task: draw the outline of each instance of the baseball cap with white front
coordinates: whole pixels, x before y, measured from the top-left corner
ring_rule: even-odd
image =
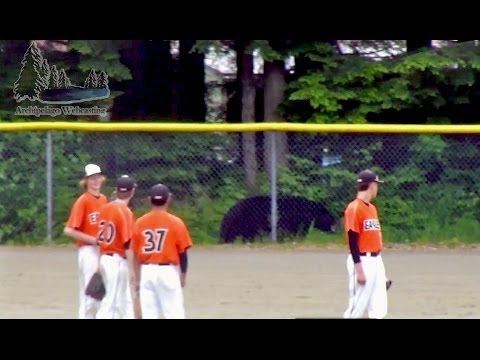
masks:
[[[378,175],[376,174],[372,171],[368,169],[367,169],[360,172],[357,177],[357,183],[373,183],[371,182],[383,183],[384,181],[379,179]]]
[[[171,196],[171,193],[169,189],[166,185],[160,184],[156,184],[150,188],[149,195],[151,199],[152,203],[157,204],[155,205],[161,206],[165,204],[170,196]]]
[[[152,186],[149,192],[149,196],[153,199],[158,200],[164,200],[168,198],[171,194],[170,190],[169,189],[166,185],[161,184],[157,184],[153,186]]]
[[[124,192],[132,190],[132,189],[137,187],[136,181],[132,178],[127,175],[122,175],[121,177],[117,178],[116,185],[117,191],[122,192]]]
[[[85,166],[85,176],[88,177],[96,174],[100,174],[101,172],[101,170],[99,166],[94,164],[89,164]]]

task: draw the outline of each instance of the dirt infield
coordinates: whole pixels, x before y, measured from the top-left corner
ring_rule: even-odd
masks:
[[[317,248],[287,249],[231,246],[192,248],[189,259],[189,273],[185,290],[185,304],[188,318],[293,318],[297,317],[332,318],[340,317],[347,304],[347,286],[344,251],[340,249]],[[409,249],[387,249],[383,256],[388,275],[394,282],[389,294],[389,318],[480,318],[480,248],[447,249],[425,248],[413,250]],[[73,247],[0,247],[0,318],[76,318],[78,302],[76,252]]]

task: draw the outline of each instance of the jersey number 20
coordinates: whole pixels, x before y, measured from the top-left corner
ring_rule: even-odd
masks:
[[[99,226],[100,230],[98,239],[101,241],[105,241],[108,245],[111,243],[115,236],[115,227],[113,223],[109,222],[108,221],[107,225],[105,220],[103,220],[99,222]]]
[[[168,231],[167,229],[157,229],[153,230],[149,229],[143,231],[143,235],[145,239],[145,245],[143,249],[144,252],[147,253],[157,252],[158,253],[162,252],[163,246],[164,241]]]

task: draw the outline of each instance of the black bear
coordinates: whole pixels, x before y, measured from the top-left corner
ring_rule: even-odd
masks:
[[[244,199],[235,204],[225,215],[221,223],[220,230],[220,240],[226,243],[230,243],[234,242],[236,238],[241,238],[244,242],[248,241],[252,242],[256,237],[264,235],[268,237],[271,230],[271,200],[270,196],[257,196]],[[321,203],[315,202],[302,197],[286,196],[279,196],[277,200],[278,217],[277,230],[279,237],[285,235],[305,237],[313,221],[314,227],[322,231],[329,232],[335,231],[337,221]]]

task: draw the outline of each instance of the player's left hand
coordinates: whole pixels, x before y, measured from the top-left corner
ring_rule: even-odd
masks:
[[[131,286],[137,294],[139,291],[139,281],[138,281],[136,276],[134,275],[130,275],[130,282]]]
[[[386,281],[386,290],[388,291],[390,288],[393,282],[391,282],[393,281],[387,278]]]
[[[101,273],[98,271],[93,274],[88,283],[85,290],[85,294],[99,301],[100,301],[104,298],[106,291],[105,287]]]
[[[182,271],[180,275],[180,280],[182,288],[186,285],[186,273],[182,273]]]

